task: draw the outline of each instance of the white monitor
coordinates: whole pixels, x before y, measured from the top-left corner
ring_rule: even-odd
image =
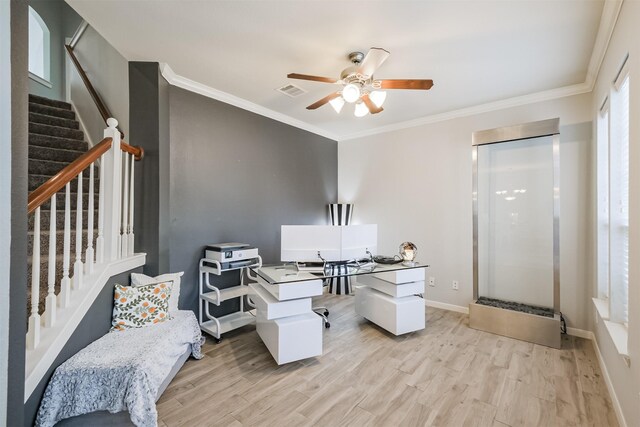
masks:
[[[318,252],[325,261],[344,261],[361,258],[368,256],[367,251],[376,254],[377,250],[377,225],[373,224],[361,225],[338,226],[326,225],[283,225],[281,229],[281,260],[285,262],[291,261],[304,262],[319,262]]]

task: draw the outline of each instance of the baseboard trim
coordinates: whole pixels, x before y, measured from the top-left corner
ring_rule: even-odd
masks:
[[[85,125],[81,115],[78,109],[73,101],[69,99],[67,102],[71,104],[74,111],[76,115],[76,118],[79,123],[80,127],[84,134],[85,140],[88,144],[89,149],[93,147],[95,145],[87,128]]]
[[[594,341],[594,334],[590,331],[577,328],[567,327],[567,333],[568,335],[586,339]]]
[[[591,338],[598,361],[603,377],[611,398],[613,407],[620,427],[627,427],[627,424],[623,414],[621,406],[616,394],[610,377],[602,355],[599,348],[597,340],[594,333],[590,332]]]
[[[430,307],[442,309],[456,312],[465,314],[469,314],[469,308],[467,307],[450,304],[432,300],[425,299],[425,305]]]

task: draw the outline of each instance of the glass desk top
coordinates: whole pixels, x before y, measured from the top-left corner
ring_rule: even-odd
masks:
[[[430,267],[427,264],[417,263],[413,266],[406,266],[401,263],[395,264],[387,264],[369,263],[357,265],[349,263],[350,264],[328,264],[325,268],[320,271],[313,271],[299,270],[295,264],[283,264],[265,265],[261,267],[253,267],[249,269],[269,284],[285,284],[291,282],[295,282],[343,277],[348,277],[376,273],[389,272]]]

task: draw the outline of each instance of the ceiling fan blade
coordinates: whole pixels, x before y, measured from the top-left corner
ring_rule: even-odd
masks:
[[[362,100],[369,110],[370,114],[376,114],[384,110],[383,109],[382,107],[377,107],[370,98],[368,94],[366,94],[362,96]]]
[[[306,107],[306,109],[310,110],[314,110],[324,105],[330,101],[340,96],[340,92],[335,92],[325,97]]]
[[[429,90],[433,85],[433,80],[429,79],[422,79],[424,80],[416,79],[398,79],[394,80],[375,80],[380,83],[380,89],[402,89],[425,90]]]
[[[295,73],[291,73],[287,75],[288,78],[313,81],[328,83],[337,83],[339,79],[324,77],[309,75]]]
[[[390,53],[382,48],[371,48],[363,60],[359,67],[359,72],[364,75],[371,77],[374,73],[382,64],[386,60]]]

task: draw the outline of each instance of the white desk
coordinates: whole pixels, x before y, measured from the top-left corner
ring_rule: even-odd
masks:
[[[358,268],[350,266],[342,269],[327,269],[324,273],[314,274],[307,272],[300,272],[292,265],[265,266],[251,269],[257,278],[258,283],[250,285],[250,297],[256,305],[257,332],[278,364],[282,364],[322,355],[322,319],[312,311],[311,297],[323,295],[323,280],[338,277],[357,276],[357,283],[355,289],[355,310],[360,315],[395,335],[399,335],[423,329],[425,325],[425,304],[421,295],[424,291],[425,270],[427,265],[408,267],[400,264],[390,265],[376,264],[368,267]]]

